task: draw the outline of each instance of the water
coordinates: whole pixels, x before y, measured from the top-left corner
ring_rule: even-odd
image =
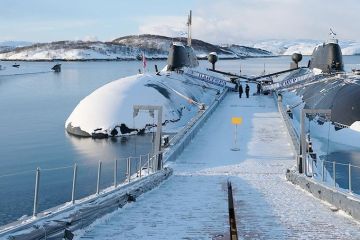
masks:
[[[112,170],[114,159],[120,157],[137,156],[141,154],[147,154],[152,147],[151,136],[136,137],[130,137],[126,144],[109,139],[103,140],[83,139],[68,135],[64,129],[65,121],[80,100],[99,87],[113,80],[137,73],[141,63],[134,61],[127,62],[62,62],[62,72],[58,74],[51,72],[40,74],[9,76],[0,76],[0,145],[0,176],[27,171],[20,175],[0,178],[0,189],[3,196],[0,200],[0,225],[14,220],[25,214],[31,215],[36,167],[47,169],[69,166],[69,168],[49,171],[42,171],[40,191],[41,195],[39,209],[43,210],[70,200],[71,196],[72,166],[75,163],[79,164],[79,170],[77,198],[91,194],[96,191],[96,179],[98,160],[103,161],[102,188],[112,184]],[[43,62],[21,62],[21,67],[38,71],[42,69],[50,69],[55,63]],[[119,179],[124,178],[125,160],[119,162]],[[164,61],[151,61],[152,64],[164,65]],[[2,62],[1,64],[10,66],[12,62]]]
[[[101,188],[112,185],[112,175],[114,159],[120,157],[135,156],[148,153],[152,146],[151,135],[140,137],[130,137],[127,143],[123,144],[120,140],[116,141],[110,139],[100,140],[78,138],[67,134],[64,128],[65,121],[80,100],[99,87],[118,78],[135,74],[141,66],[141,62],[135,61],[101,61],[99,62],[62,62],[62,72],[58,74],[51,72],[28,75],[2,76],[0,70],[0,114],[0,176],[7,174],[25,172],[16,176],[0,177],[0,189],[2,197],[0,201],[0,226],[13,221],[26,214],[31,216],[34,190],[35,172],[36,167],[42,168],[40,192],[40,210],[47,209],[70,200],[71,196],[72,166],[75,163],[79,164],[79,170],[77,199],[96,192],[96,179],[98,160],[103,161],[103,170]],[[290,57],[277,57],[273,58],[257,58],[241,60],[220,60],[216,65],[217,69],[239,73],[250,75],[262,74],[264,70],[269,73],[286,69],[290,66]],[[20,62],[20,67],[38,71],[52,68],[54,62]],[[348,71],[360,62],[360,56],[344,57]],[[125,160],[119,161],[119,181],[124,179]],[[153,71],[155,63],[161,68],[165,65],[165,61],[148,61],[149,71]],[[11,68],[12,62],[1,62],[1,65]],[[340,150],[340,158],[352,158],[356,155],[342,155]],[[200,65],[210,67],[209,63],[201,60]],[[304,56],[303,65],[310,59]],[[47,170],[61,167],[68,167],[64,169]]]

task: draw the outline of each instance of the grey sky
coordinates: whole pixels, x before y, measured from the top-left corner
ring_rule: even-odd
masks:
[[[322,40],[326,38],[330,27],[334,29],[342,39],[360,40],[360,32],[357,25],[360,21],[360,1],[356,0],[247,0],[185,0],[179,1],[151,0],[105,0],[101,1],[87,0],[1,0],[0,29],[0,40],[23,40],[43,42],[47,41],[85,39],[111,40],[117,37],[131,34],[148,33],[168,35],[176,37],[186,30],[186,16],[189,9],[193,10],[194,15],[193,24],[193,36],[214,43],[237,43],[249,41],[269,39],[311,39]]]

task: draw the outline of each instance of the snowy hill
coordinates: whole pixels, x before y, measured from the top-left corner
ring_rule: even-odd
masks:
[[[137,35],[122,37],[109,42],[60,41],[56,42],[35,44],[30,46],[20,47],[13,49],[0,51],[0,59],[3,60],[123,60],[136,59],[144,51],[147,58],[158,59],[166,59],[168,54],[168,49],[171,43],[175,41],[179,41],[186,42],[185,38],[175,39],[163,36],[151,35],[145,35]],[[245,57],[271,56],[272,54],[264,50],[238,46],[236,47],[222,47],[199,40],[194,39],[192,45],[196,53],[199,58],[206,58],[209,52],[217,52],[219,57],[223,59],[235,59]]]
[[[115,43],[103,42],[94,42],[72,41],[61,41],[57,42],[45,43],[30,45],[32,46],[17,48],[11,51],[0,53],[0,59],[7,60],[99,60],[112,60],[119,59],[124,60],[131,59],[135,59],[137,55],[141,54],[142,49],[130,47],[125,45]],[[165,58],[168,54],[163,51],[154,51],[150,48],[146,53],[149,58]]]
[[[269,56],[273,55],[269,52],[261,49],[256,49],[249,47],[235,45],[225,46],[220,46],[211,44],[197,39],[192,39],[192,46],[196,53],[199,58],[206,58],[210,52],[217,52],[218,56],[223,59],[230,59],[246,57],[256,57]],[[145,49],[156,49],[167,52],[169,47],[171,43],[176,41],[186,43],[186,38],[172,38],[163,36],[144,34],[146,35],[138,35],[128,36],[120,38],[113,40],[113,42],[123,44],[128,46],[137,47]]]
[[[270,51],[265,50],[260,48],[255,47],[251,47],[243,46],[233,44],[225,47],[223,48],[225,49],[229,49],[227,50],[233,52],[240,57],[256,57],[273,56],[274,54]]]
[[[18,47],[22,47],[31,45],[34,43],[23,41],[0,41],[0,52],[5,51],[10,51]]]
[[[273,40],[261,41],[253,43],[247,44],[254,48],[260,48],[271,52],[276,55],[290,55],[296,52],[300,52],[304,55],[311,55],[314,48],[318,45],[323,43],[322,41],[314,40],[308,40]],[[339,40],[339,45],[341,46],[343,55],[356,55],[360,54],[360,42],[353,41],[349,40]]]

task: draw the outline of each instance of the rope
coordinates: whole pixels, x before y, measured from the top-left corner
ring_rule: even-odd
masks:
[[[31,173],[34,174],[36,173],[36,170],[27,170],[25,171],[17,172],[0,175],[0,178],[3,178],[17,176]],[[41,173],[42,172],[47,171],[45,172],[52,171],[68,169],[71,169],[75,166],[73,165],[67,165],[69,166],[64,166],[53,168],[43,168],[45,169],[40,168]],[[78,168],[80,166],[90,167],[88,166],[94,166],[94,164],[77,164]],[[128,157],[131,159],[138,159],[139,161],[140,157],[148,156],[147,155],[147,154],[145,155],[141,155],[138,157]],[[126,160],[129,158],[121,157],[117,159],[120,160]]]
[[[201,103],[197,102],[194,100],[181,93],[170,87],[165,85],[164,83],[160,83],[165,87],[166,87],[171,90],[177,94],[181,97],[188,101],[189,102],[194,104],[198,106],[199,107],[201,107]]]

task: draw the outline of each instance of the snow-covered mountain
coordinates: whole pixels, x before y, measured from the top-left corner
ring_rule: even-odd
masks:
[[[0,52],[5,51],[10,51],[18,47],[22,47],[31,45],[34,43],[23,41],[0,41]]]
[[[227,50],[233,52],[240,57],[259,57],[270,56],[274,56],[274,54],[270,51],[265,50],[257,47],[252,47],[242,46],[234,44],[229,45],[222,48],[227,49]]]
[[[60,41],[56,42],[35,44],[30,46],[20,47],[9,50],[0,51],[0,59],[3,60],[117,60],[123,60],[136,59],[144,51],[147,58],[158,59],[165,59],[168,54],[168,49],[172,42],[177,41],[186,42],[185,38],[176,39],[163,36],[144,34],[146,35],[135,35],[118,38],[110,42]],[[199,58],[206,58],[209,52],[217,52],[219,58],[226,59],[235,59],[245,57],[273,56],[271,53],[260,49],[254,49],[250,47],[245,47],[234,45],[227,47],[222,47],[199,40],[193,39],[192,45],[196,53]]]
[[[254,48],[260,48],[271,52],[276,55],[290,55],[296,52],[301,53],[304,55],[311,55],[314,48],[318,45],[323,43],[323,41],[315,40],[310,40],[304,39],[302,40],[271,40],[261,41],[253,43],[249,43],[248,45]],[[339,45],[341,46],[343,55],[356,55],[360,54],[360,42],[348,40],[339,40]]]
[[[0,53],[0,59],[7,60],[98,60],[96,59],[106,60],[123,59],[121,60],[134,59],[142,52],[142,49],[115,43],[107,42],[94,42],[72,41],[60,41],[56,42],[36,44],[26,47],[17,48],[11,51]],[[153,58],[166,58],[166,52],[162,51],[154,51],[150,49],[146,52],[148,57]]]

